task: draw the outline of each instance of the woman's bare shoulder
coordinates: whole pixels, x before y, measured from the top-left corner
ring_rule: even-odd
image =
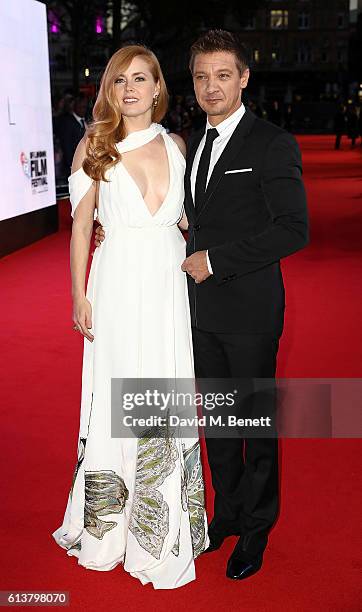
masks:
[[[169,133],[169,135],[174,141],[177,145],[184,157],[186,157],[186,146],[185,142],[182,137],[177,134],[173,133]]]
[[[71,171],[72,173],[76,171],[81,168],[86,155],[87,138],[85,134],[78,144],[74,154],[72,164]]]

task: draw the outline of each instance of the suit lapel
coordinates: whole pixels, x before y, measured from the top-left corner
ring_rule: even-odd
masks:
[[[197,216],[197,218],[202,214],[218,184],[227,169],[240,150],[244,143],[245,139],[251,128],[257,116],[247,107],[243,116],[234,131],[229,141],[216,164],[210,177],[207,187],[203,204]]]

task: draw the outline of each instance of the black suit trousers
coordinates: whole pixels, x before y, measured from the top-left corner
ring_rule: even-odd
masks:
[[[215,492],[214,515],[210,525],[210,535],[212,530],[226,535],[239,534],[244,536],[244,541],[249,543],[246,550],[252,557],[262,553],[266,545],[268,532],[276,519],[278,510],[278,441],[275,437],[267,438],[206,438],[207,452]],[[218,333],[203,331],[193,326],[193,338],[195,362],[195,373],[197,378],[260,378],[274,379],[276,370],[276,362],[279,340],[276,335],[265,333],[258,334],[248,333]]]

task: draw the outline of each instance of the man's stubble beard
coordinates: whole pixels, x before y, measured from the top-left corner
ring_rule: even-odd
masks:
[[[211,107],[209,109],[208,105],[204,110],[204,112],[206,112],[208,116],[213,116],[211,117],[217,116],[221,116],[227,113],[228,112],[226,108],[226,107],[223,106],[218,109]]]
[[[232,113],[238,108],[238,104],[242,103],[242,100],[240,96],[240,99],[236,100],[232,105],[228,106],[224,106],[220,108],[217,109],[212,107],[208,110],[207,111],[208,106],[202,110],[207,113],[207,115],[211,117],[220,116],[224,116],[228,115]]]

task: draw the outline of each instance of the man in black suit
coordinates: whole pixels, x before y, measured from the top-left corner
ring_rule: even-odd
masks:
[[[72,162],[75,150],[79,142],[85,134],[85,130],[87,126],[85,118],[88,104],[88,100],[86,96],[80,93],[75,98],[71,109],[57,118],[54,127],[55,134],[58,139],[63,155],[63,172],[66,177],[70,176]]]
[[[280,260],[304,247],[308,242],[308,220],[300,151],[295,138],[283,129],[259,118],[241,102],[241,95],[248,82],[249,74],[247,53],[238,35],[220,30],[212,30],[203,35],[192,47],[190,66],[198,103],[207,114],[206,128],[195,134],[188,146],[185,186],[185,209],[189,224],[187,257],[182,267],[188,276],[196,374],[197,378],[274,378],[279,340],[282,333],[285,303]],[[239,538],[227,565],[226,576],[235,579],[245,579],[260,569],[269,533],[278,513],[278,441],[274,438],[210,438],[206,442],[215,495],[214,516],[209,527],[210,552],[219,548],[227,535],[238,534]]]

